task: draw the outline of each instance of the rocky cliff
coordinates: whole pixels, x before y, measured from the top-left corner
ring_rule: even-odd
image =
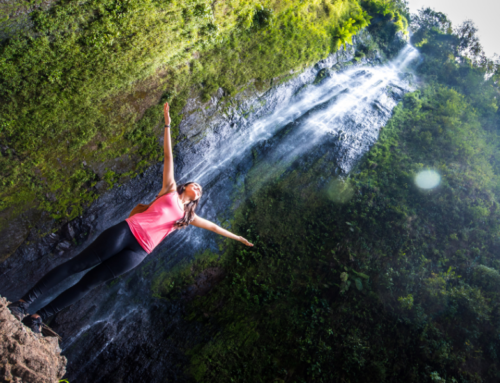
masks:
[[[2,382],[23,383],[52,383],[57,382],[65,375],[67,361],[65,357],[60,354],[61,350],[59,346],[57,338],[49,337],[44,337],[34,333],[20,322],[12,315],[7,307],[9,302],[4,298],[0,296],[0,378]]]
[[[141,266],[113,281],[97,288],[75,305],[67,308],[54,317],[50,325],[65,339],[61,345],[69,360],[68,375],[69,381],[88,382],[189,381],[184,371],[188,357],[184,352],[210,337],[199,323],[185,321],[185,299],[169,300],[156,297],[154,286],[166,274],[173,273],[178,265],[189,261],[207,249],[217,253],[220,245],[213,233],[194,228],[175,233],[158,247]],[[229,101],[222,88],[206,104],[197,99],[189,99],[183,111],[183,120],[179,127],[181,136],[185,137],[176,147],[176,177],[180,182],[195,179],[204,185],[204,197],[199,207],[203,216],[221,225],[230,218],[235,195],[244,196],[238,190],[244,182],[242,178],[254,164],[256,155],[265,155],[272,143],[264,128],[248,139],[246,134],[268,118],[291,99],[299,98],[337,72],[352,71],[341,75],[346,82],[352,76],[353,90],[373,75],[360,67],[370,68],[381,63],[381,57],[377,51],[365,57],[355,53],[370,43],[371,37],[363,32],[354,39],[353,44],[300,73],[292,73],[283,79],[277,78],[267,87],[260,90],[251,85]],[[114,187],[93,203],[83,215],[39,240],[35,233],[0,265],[0,290],[10,299],[17,299],[32,285],[55,266],[76,255],[108,227],[121,221],[137,203],[152,200],[161,186],[162,165],[158,163],[120,187]],[[332,146],[331,160],[338,164],[340,171],[348,171],[363,150],[373,143],[379,129],[389,117],[392,109],[401,96],[391,84],[402,80],[396,79],[390,84],[375,82],[380,89],[391,88],[390,94],[383,91],[377,104],[369,107],[371,132],[370,144],[345,146],[344,132],[335,132],[326,136],[325,143]],[[32,310],[38,309],[80,278],[78,274],[56,287],[33,305]],[[343,131],[351,125],[362,139],[364,123],[353,114],[342,119]],[[269,131],[293,122],[300,116],[292,111],[290,116],[269,126]],[[342,87],[335,87],[331,92],[325,88],[325,97],[334,101]],[[247,147],[252,140],[261,142],[254,154]],[[302,111],[309,115],[326,106],[322,104],[308,112]],[[404,92],[410,88],[405,79]],[[323,154],[323,149],[316,151],[317,155]]]

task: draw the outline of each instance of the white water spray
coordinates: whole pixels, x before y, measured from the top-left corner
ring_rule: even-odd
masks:
[[[196,152],[197,161],[184,169],[180,181],[195,180],[203,185],[212,181],[223,169],[236,163],[258,143],[272,138],[281,128],[309,113],[308,119],[301,119],[301,127],[281,141],[273,149],[275,161],[285,162],[291,158],[304,154],[316,145],[326,134],[337,135],[339,140],[343,141],[343,153],[338,164],[344,172],[348,172],[356,162],[378,138],[379,131],[391,116],[392,110],[404,93],[412,89],[403,75],[407,65],[418,56],[418,51],[408,44],[395,60],[385,66],[365,67],[354,67],[332,75],[317,86],[310,84],[314,78],[310,70],[287,85],[272,90],[269,98],[278,98],[282,100],[265,116],[256,119],[259,114],[256,110],[240,124],[239,131],[232,128],[230,134],[225,135],[220,132],[211,131],[199,144],[203,149]],[[329,104],[315,113],[313,109],[325,103]]]

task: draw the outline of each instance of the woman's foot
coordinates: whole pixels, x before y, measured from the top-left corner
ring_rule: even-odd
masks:
[[[38,314],[35,314],[27,316],[22,320],[22,323],[28,327],[35,333],[41,333],[42,324],[42,319]]]
[[[13,315],[20,321],[22,321],[27,314],[28,316],[28,311],[29,304],[21,299],[17,301],[12,303],[7,306]]]

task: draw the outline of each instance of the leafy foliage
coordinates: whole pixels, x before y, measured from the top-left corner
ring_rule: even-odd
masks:
[[[499,116],[495,100],[499,90],[493,79],[485,80],[484,68],[447,58],[446,53],[455,49],[456,37],[442,30],[433,29],[422,48],[425,62],[417,69],[427,84],[418,91],[405,96],[377,143],[349,179],[341,180],[334,176],[334,163],[330,168],[320,159],[308,172],[295,165],[258,192],[247,190],[250,201],[239,209],[232,225],[234,231],[244,233],[256,245],[251,250],[229,241],[221,261],[213,260],[211,266],[224,267],[227,276],[210,295],[194,300],[189,315],[207,325],[208,339],[190,350],[191,360],[190,372],[197,381],[261,381],[370,382],[393,381],[424,382],[496,382],[500,377],[497,361],[500,350],[499,262],[498,257],[500,221],[497,201],[500,171],[495,154],[500,142],[497,135]],[[441,174],[441,186],[431,191],[422,191],[413,182],[415,175],[428,167]],[[332,190],[353,190],[341,198],[331,198]],[[331,177],[329,184],[317,183],[320,178]]]
[[[339,47],[342,44],[346,50],[346,44],[352,44],[352,36],[359,32],[360,29],[364,28],[369,25],[369,22],[372,17],[367,14],[366,11],[361,11],[350,18],[340,27],[337,30],[334,36],[337,39]]]
[[[408,23],[407,18],[407,8],[402,7],[400,3],[394,1],[376,0],[368,1],[363,5],[372,13],[376,14],[380,18],[391,21],[395,27],[395,32],[401,32],[407,34]]]
[[[360,2],[371,18],[371,22],[367,30],[375,37],[379,47],[389,57],[394,56],[400,49],[404,43],[401,39],[399,44],[395,44],[395,35],[399,32],[406,35],[407,31],[409,14],[405,3],[398,1],[389,1],[377,0],[375,1],[368,0]]]

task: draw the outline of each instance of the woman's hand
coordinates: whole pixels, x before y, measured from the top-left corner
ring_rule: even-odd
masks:
[[[233,233],[221,227],[210,221],[195,215],[195,218],[189,223],[193,226],[208,230],[220,235],[222,235],[233,240],[236,240],[243,243],[248,246],[252,246],[254,245],[244,238]]]
[[[239,241],[248,246],[255,246],[251,243],[246,239],[240,236],[239,239]]]
[[[170,121],[169,109],[169,105],[167,101],[164,105],[164,109],[165,125],[170,125],[171,119]]]
[[[176,184],[174,176],[173,158],[172,151],[172,147],[170,129],[166,128],[164,130],[164,158],[163,179],[162,188],[159,194],[160,195],[176,190]],[[169,105],[167,102],[164,105],[165,124],[170,125]]]

